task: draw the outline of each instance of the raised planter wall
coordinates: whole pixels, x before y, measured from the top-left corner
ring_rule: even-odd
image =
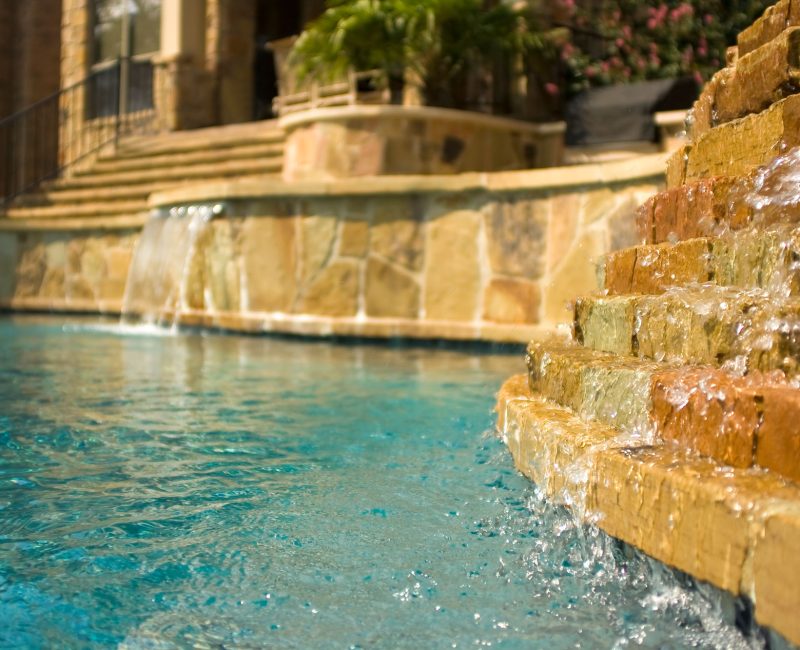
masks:
[[[284,162],[284,179],[288,181],[305,180],[323,180],[372,175],[455,174],[472,171],[489,172],[558,166],[563,162],[563,123],[537,124],[463,111],[425,107],[395,106],[347,106],[306,111],[280,119],[287,135]]]

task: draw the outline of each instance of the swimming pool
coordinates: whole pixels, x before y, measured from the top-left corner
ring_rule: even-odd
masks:
[[[187,333],[8,317],[0,320],[0,641],[3,648],[77,647],[168,648],[432,648],[501,647],[505,648],[752,647],[731,624],[730,604],[711,592],[685,587],[683,579],[543,503],[532,486],[515,472],[504,446],[492,434],[492,395],[507,376],[522,369],[520,356],[420,347],[352,345]]]

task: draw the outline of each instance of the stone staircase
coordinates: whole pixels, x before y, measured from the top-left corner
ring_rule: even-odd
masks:
[[[243,178],[257,180],[278,177],[282,168],[284,134],[275,121],[263,121],[150,136],[142,136],[123,140],[113,154],[102,154],[93,161],[68,176],[44,184],[35,191],[17,198],[1,216],[11,220],[37,221],[41,220],[88,219],[116,220],[146,214],[149,194],[177,186]]]
[[[508,380],[498,396],[498,422],[519,470],[534,480],[547,494],[597,522],[605,531],[690,574],[747,599],[754,607],[756,620],[800,644],[800,439],[800,148],[800,72],[800,0],[782,0],[740,36],[738,49],[729,53],[729,65],[706,86],[690,117],[690,142],[668,162],[667,189],[646,202],[636,215],[641,245],[609,254],[602,265],[600,292],[575,299],[570,338],[530,343],[526,359],[527,373]]]

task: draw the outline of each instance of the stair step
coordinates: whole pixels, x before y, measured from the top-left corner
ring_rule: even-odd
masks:
[[[285,132],[278,127],[275,121],[263,121],[186,131],[182,131],[151,136],[137,136],[123,139],[113,157],[131,158],[159,154],[174,154],[209,149],[220,149],[257,144],[281,144],[285,139]]]
[[[533,390],[562,406],[569,408],[583,419],[590,421],[596,421],[651,440],[654,432],[650,416],[651,406],[651,387],[653,376],[660,372],[675,368],[670,364],[617,356],[612,354],[564,344],[545,342],[534,342],[528,347],[527,361],[530,385]]]
[[[691,144],[684,145],[669,159],[667,167],[667,185],[669,189],[703,178],[723,175],[732,176],[746,175],[760,166],[770,162],[783,152],[800,144],[800,133],[796,127],[797,121],[800,116],[800,95],[792,95],[777,102],[762,112],[748,115],[718,126],[704,134]]]
[[[170,181],[174,184],[201,179],[237,176],[250,176],[280,173],[282,166],[282,159],[275,158],[265,161],[248,159],[231,161],[222,160],[215,164],[201,164],[185,167],[144,169],[126,172],[117,172],[95,175],[88,174],[60,179],[44,187],[48,191],[112,186],[119,185],[140,185],[162,181]]]
[[[235,147],[222,149],[215,147],[189,152],[146,155],[131,157],[120,156],[100,159],[89,168],[76,173],[76,177],[156,168],[183,167],[205,164],[216,163],[222,160],[228,161],[241,160],[258,160],[266,163],[272,159],[281,159],[283,151],[282,144],[249,144]]]
[[[800,28],[793,27],[783,31],[774,38],[748,53],[740,55],[735,64],[719,71],[705,87],[693,108],[694,122],[690,131],[694,140],[718,125],[762,110],[796,91],[800,70],[797,66],[800,50]]]
[[[510,379],[499,391],[497,410],[506,416],[502,430],[518,468],[540,486],[548,496],[571,507],[579,518],[592,515],[597,525],[609,534],[635,546],[662,561],[734,593],[761,593],[773,582],[781,582],[780,570],[786,571],[785,561],[774,572],[752,571],[752,565],[763,566],[765,554],[781,553],[780,558],[795,557],[800,550],[800,515],[796,506],[800,499],[800,489],[770,472],[733,469],[714,461],[686,453],[672,445],[644,447],[633,444],[620,445],[611,432],[588,428],[569,411],[561,409],[528,392],[517,378]],[[800,578],[789,566],[794,583]],[[757,606],[765,605],[761,597]]]
[[[800,299],[793,297],[782,299],[761,290],[745,290],[713,285],[699,285],[686,288],[674,288],[660,295],[637,295],[581,298],[576,301],[574,319],[575,338],[588,348],[617,354],[687,364],[704,364],[716,366],[730,364],[748,371],[781,370],[791,377],[800,374]]]
[[[624,359],[611,354],[550,343],[533,343],[528,348],[529,384],[535,391],[586,420],[614,427],[632,439],[651,443],[667,440],[733,467],[746,468],[756,465],[777,472],[787,478],[800,481],[800,432],[791,423],[800,418],[800,390],[788,384],[782,376],[756,373],[747,377],[735,376],[717,368],[673,366],[635,359]]]
[[[800,294],[800,227],[793,224],[782,224],[763,229],[750,228],[730,233],[722,237],[689,239],[672,244],[667,243],[643,245],[610,253],[605,260],[603,285],[609,295],[619,295],[635,293],[660,294],[672,287],[695,283],[709,283],[746,289],[761,288],[783,296]]]
[[[181,184],[173,181],[137,184],[103,187],[70,189],[68,186],[64,188],[24,195],[15,201],[14,207],[43,207],[55,205],[77,204],[102,200],[139,200],[146,201],[151,194],[179,187]],[[278,178],[278,174],[243,174],[237,178],[257,181],[261,180],[266,181]],[[211,178],[202,178],[209,183],[222,182],[227,179]]]

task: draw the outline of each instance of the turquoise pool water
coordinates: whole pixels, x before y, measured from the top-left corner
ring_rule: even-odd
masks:
[[[731,624],[730,607],[715,595],[684,587],[678,576],[617,545],[593,529],[576,526],[564,511],[544,505],[530,484],[516,474],[504,446],[491,434],[493,394],[503,379],[523,366],[519,356],[419,348],[341,345],[262,338],[154,332],[84,324],[54,325],[52,321],[0,319],[0,645],[4,648],[471,648],[752,647]]]

